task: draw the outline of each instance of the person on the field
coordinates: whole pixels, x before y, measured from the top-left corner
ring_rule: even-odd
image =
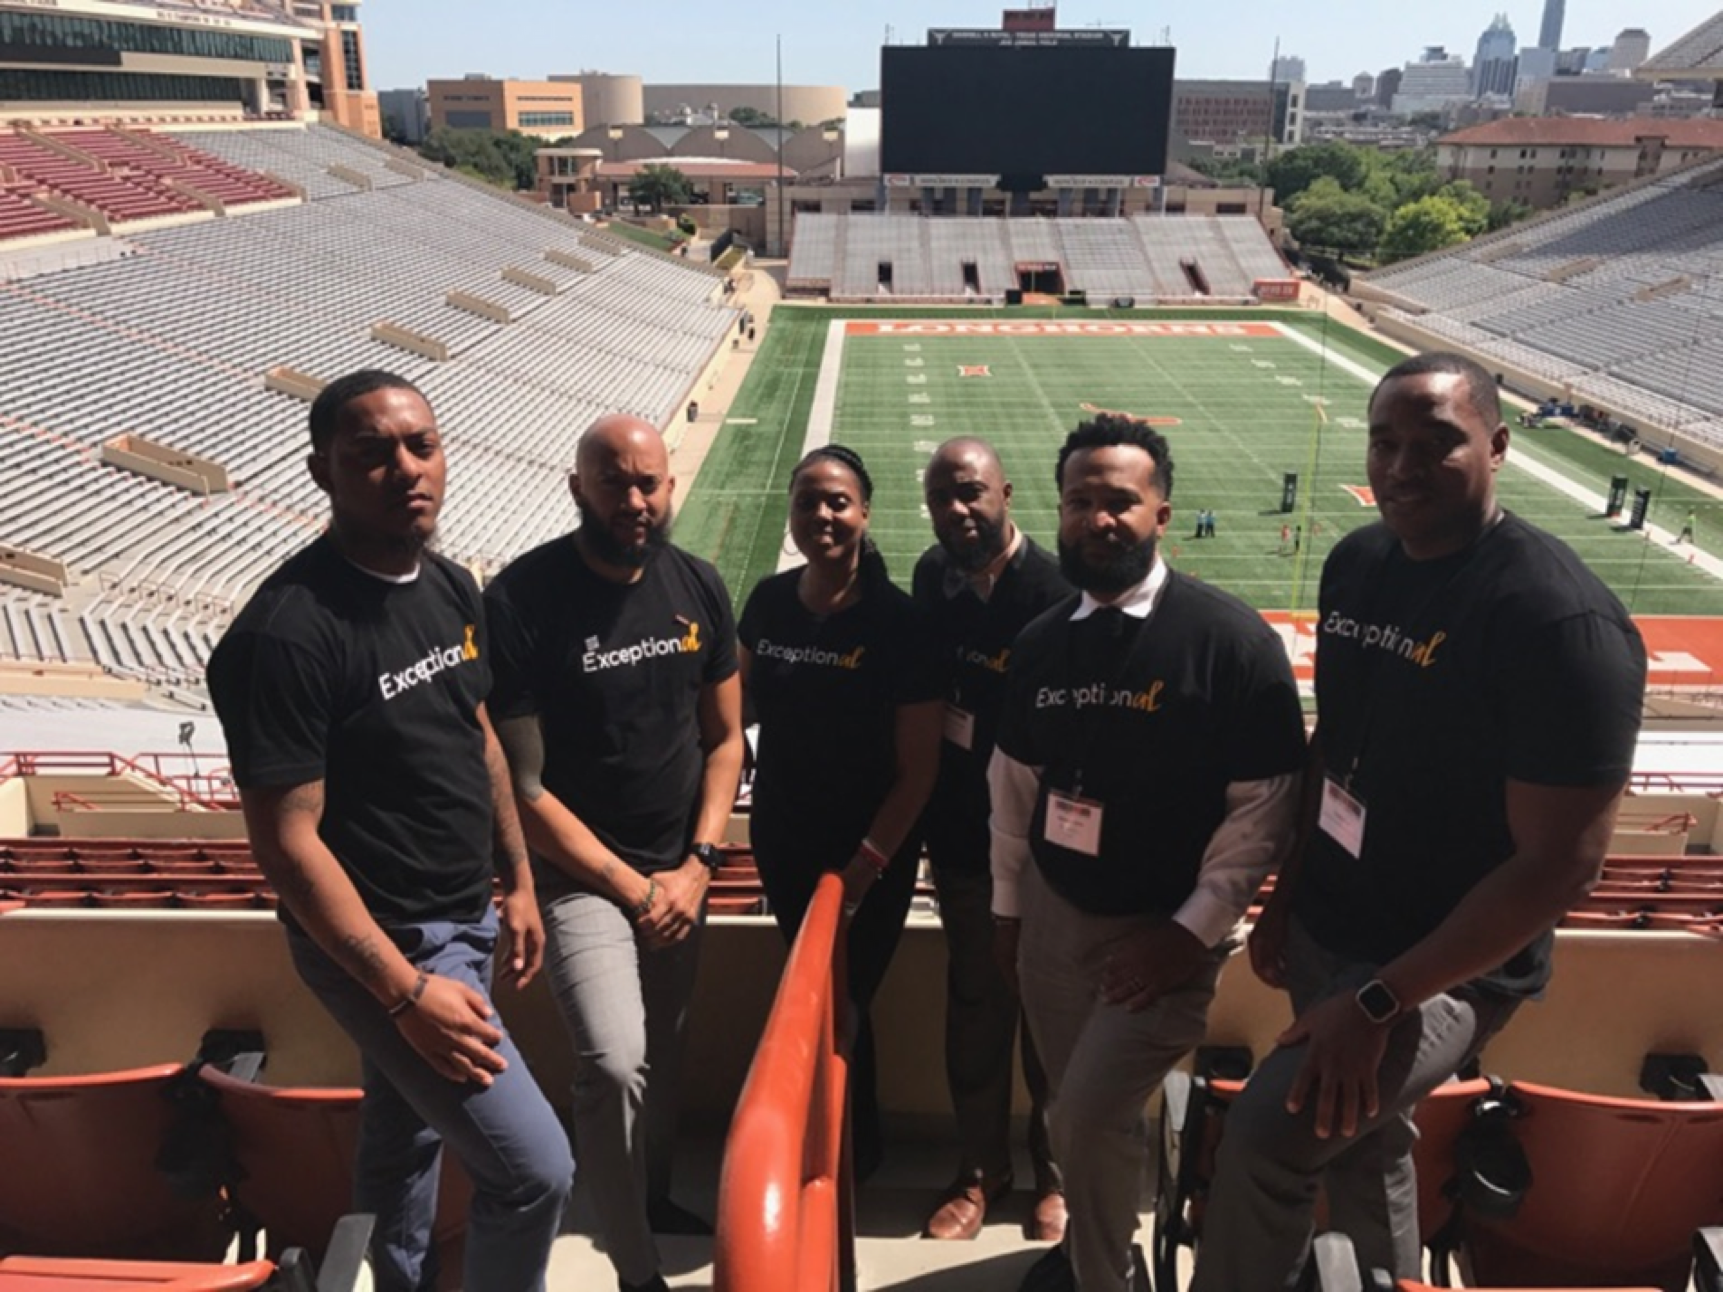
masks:
[[[1067,436],[1058,459],[1060,566],[1080,590],[1024,628],[1015,645],[991,770],[993,907],[1002,958],[1016,966],[1025,1012],[1048,1076],[1052,1147],[1063,1174],[1071,1214],[1064,1242],[1030,1270],[1023,1292],[1122,1292],[1133,1284],[1131,1249],[1145,1149],[1143,1110],[1170,1067],[1201,1041],[1222,965],[1236,946],[1235,927],[1292,833],[1305,748],[1298,695],[1286,650],[1261,616],[1225,592],[1170,570],[1156,550],[1172,515],[1173,461],[1165,438],[1131,419],[1102,414]]]
[[[740,621],[741,667],[760,727],[751,818],[751,841],[768,904],[787,942],[794,939],[822,874],[840,872],[853,913],[848,929],[848,990],[859,1016],[851,1070],[851,1100],[856,1176],[866,1178],[883,1154],[869,1006],[890,965],[913,894],[921,839],[917,824],[937,777],[946,663],[922,611],[893,582],[867,532],[873,484],[858,454],[830,444],[807,453],[791,474],[789,529],[804,564],[760,581],[749,596]]]
[[[570,487],[581,518],[577,530],[520,556],[485,592],[495,646],[497,725],[509,757],[527,840],[539,861],[538,886],[548,941],[547,972],[577,1052],[572,1115],[605,1245],[624,1292],[663,1292],[655,1234],[710,1234],[710,1225],[670,1200],[681,1054],[703,932],[706,892],[736,794],[743,754],[740,689],[730,597],[714,567],[669,544],[675,483],[662,437],[652,424],[626,414],[596,420],[580,439]]]
[[[1290,993],[1296,1018],[1229,1110],[1193,1285],[1200,1292],[1294,1287],[1306,1256],[1318,1186],[1325,1187],[1330,1225],[1351,1236],[1362,1265],[1416,1280],[1421,1264],[1412,1156],[1415,1103],[1458,1070],[1549,978],[1553,926],[1598,877],[1638,734],[1646,663],[1642,640],[1621,604],[1563,543],[1499,507],[1494,484],[1510,440],[1491,374],[1464,357],[1436,352],[1407,359],[1384,375],[1369,404],[1367,469],[1382,521],[1345,536],[1323,568],[1316,656],[1318,725],[1307,782],[1306,836],[1276,885],[1249,944],[1257,974]]]
[[[913,595],[935,623],[950,664],[939,780],[925,816],[926,839],[947,946],[945,1065],[962,1155],[959,1173],[923,1229],[930,1239],[971,1239],[978,1234],[989,1206],[1009,1193],[1013,1178],[1010,1135],[1014,1046],[1021,1010],[1013,986],[994,959],[987,773],[1005,690],[1005,672],[1015,638],[1026,624],[1071,593],[1055,558],[1018,529],[1010,516],[1011,485],[993,448],[983,440],[965,437],[940,445],[924,471],[924,498],[937,542],[924,553],[914,571]],[[1029,1140],[1036,1198],[1027,1232],[1032,1241],[1058,1242],[1066,1225],[1063,1185],[1046,1136],[1046,1079],[1028,1029],[1023,1027],[1021,1053],[1031,1101]]]
[[[539,1292],[574,1171],[566,1134],[497,1016],[491,998],[493,951],[505,946],[505,977],[523,987],[541,968],[544,936],[503,755],[485,710],[491,662],[480,594],[468,573],[428,549],[444,499],[446,470],[441,433],[424,397],[405,377],[363,370],[330,383],[312,404],[310,474],[331,501],[330,528],[266,579],[217,646],[207,667],[210,691],[224,730],[253,851],[277,894],[295,969],[362,1053],[363,1087],[353,1206],[376,1217],[370,1253],[375,1284],[386,1292],[415,1292],[438,1282],[431,1242],[442,1148],[453,1150],[475,1186],[466,1239],[465,1287]],[[502,880],[501,918],[491,902],[493,874]]]

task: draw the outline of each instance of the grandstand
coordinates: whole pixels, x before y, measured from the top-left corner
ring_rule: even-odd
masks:
[[[1526,393],[1590,404],[1711,470],[1723,464],[1723,380],[1716,361],[1723,353],[1723,162],[1712,158],[1457,247],[1354,280],[1354,295],[1370,303],[1382,331],[1413,344],[1434,343],[1466,349]]]
[[[178,689],[198,682],[206,655],[237,604],[267,571],[321,528],[325,507],[304,467],[304,395],[342,371],[386,365],[422,384],[447,431],[455,495],[440,541],[454,559],[487,570],[568,527],[565,474],[573,435],[601,412],[628,411],[667,426],[734,321],[717,276],[465,180],[403,160],[405,154],[333,128],[288,126],[148,135],[76,131],[70,144],[113,167],[143,151],[156,171],[130,170],[102,202],[174,202],[178,189],[165,177],[195,170],[200,188],[223,192],[221,217],[206,204],[131,228],[116,219],[111,238],[68,244],[66,256],[0,250],[0,486],[8,498],[0,545],[51,558],[69,571],[63,598],[44,591],[0,591],[0,654],[41,661],[93,661],[112,674]],[[194,493],[102,463],[103,446],[123,434],[222,465],[234,485],[229,492]],[[60,156],[54,146],[14,135],[8,157]]]
[[[1289,271],[1257,220],[1248,216],[1154,216],[996,220],[976,217],[927,218],[904,214],[804,213],[797,218],[787,283],[791,291],[825,296],[835,302],[933,302],[1004,303],[1008,293],[1023,288],[1028,273],[1044,278],[1052,265],[1065,292],[1082,292],[1097,302],[1129,297],[1138,303],[1254,302],[1260,280],[1286,280]]]

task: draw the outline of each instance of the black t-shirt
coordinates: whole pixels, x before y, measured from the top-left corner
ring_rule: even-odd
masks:
[[[1473,886],[1513,854],[1504,793],[1508,779],[1556,787],[1619,783],[1630,771],[1646,679],[1644,645],[1622,605],[1563,543],[1510,514],[1462,553],[1428,562],[1412,562],[1380,523],[1355,532],[1334,548],[1323,573],[1316,668],[1320,747],[1328,774],[1345,779],[1366,808],[1362,858],[1354,858],[1320,830],[1312,841],[1293,907],[1314,938],[1337,953],[1381,965],[1433,932]],[[1548,980],[1551,938],[1545,935],[1478,984],[1506,995],[1532,995]]]
[[[208,684],[225,732],[234,780],[243,790],[323,781],[325,801],[319,834],[351,879],[371,914],[384,925],[441,920],[472,920],[483,916],[494,872],[491,786],[477,711],[491,684],[481,598],[469,574],[434,554],[424,554],[415,580],[397,585],[356,568],[326,535],[293,557],[264,582],[225,634],[208,662]]]
[[[1029,840],[1032,856],[1051,887],[1079,909],[1098,914],[1174,914],[1194,890],[1204,852],[1224,815],[1227,785],[1298,772],[1306,755],[1300,703],[1286,650],[1273,630],[1252,609],[1220,590],[1171,571],[1147,622],[1107,609],[1072,623],[1079,598],[1069,598],[1024,629],[1013,652],[997,748],[1020,763],[1042,769]],[[1049,790],[1097,802],[1102,805],[1099,857],[1046,840]]]
[[[944,694],[945,658],[925,617],[906,592],[884,581],[868,584],[860,600],[836,614],[818,618],[803,606],[796,591],[800,568],[763,579],[749,596],[740,621],[740,643],[752,653],[749,688],[759,728],[753,799],[753,839],[762,863],[829,869],[845,863],[854,853],[895,778],[895,711],[898,706],[938,700]],[[792,841],[791,854],[778,861],[779,843]]]
[[[615,853],[644,874],[678,866],[685,860],[698,807],[706,757],[700,745],[699,704],[703,688],[722,682],[737,672],[733,611],[721,578],[711,565],[671,546],[660,550],[633,584],[617,584],[591,571],[572,536],[563,536],[518,557],[486,590],[497,679],[491,705],[497,720],[535,714],[541,719],[545,746],[544,785]],[[540,872],[548,893],[567,889],[573,881],[545,865]]]
[[[960,715],[949,721],[941,748],[939,781],[924,818],[927,847],[934,863],[942,868],[979,872],[988,870],[990,846],[987,770],[996,738],[1012,646],[1021,630],[1040,614],[1072,594],[1055,558],[1024,535],[1020,548],[1000,574],[988,600],[983,601],[954,566],[944,548],[936,544],[921,556],[913,576],[913,597],[928,614],[946,648],[952,669],[945,698],[954,711],[974,718],[970,731]],[[968,748],[956,738],[968,735]]]

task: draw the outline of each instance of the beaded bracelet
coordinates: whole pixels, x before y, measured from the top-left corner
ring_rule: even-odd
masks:
[[[649,913],[655,901],[658,891],[658,887],[655,878],[649,878],[649,886],[647,892],[640,902],[630,907],[629,912],[633,918],[638,919],[643,917]]]
[[[860,845],[859,854],[876,872],[883,873],[890,864],[890,857],[886,854],[870,839],[864,837]]]

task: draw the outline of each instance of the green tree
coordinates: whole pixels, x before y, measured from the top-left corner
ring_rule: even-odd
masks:
[[[1366,174],[1365,151],[1342,141],[1326,141],[1302,146],[1281,153],[1265,166],[1266,179],[1283,205],[1301,193],[1321,176],[1331,177],[1346,189],[1358,189]]]
[[[1186,163],[1195,171],[1221,183],[1245,185],[1254,187],[1263,185],[1265,181],[1263,167],[1256,163],[1240,158],[1197,157]]]
[[[675,167],[664,164],[648,164],[628,184],[629,199],[637,206],[644,205],[656,214],[666,205],[686,203],[692,194],[692,187],[687,177]]]
[[[1383,263],[1391,263],[1469,241],[1466,226],[1467,213],[1453,199],[1432,195],[1404,205],[1390,215],[1385,225],[1378,255]]]
[[[535,153],[541,142],[514,131],[452,129],[445,127],[433,130],[419,149],[420,155],[433,162],[454,167],[506,188],[522,190],[534,188],[536,181]]]
[[[1388,210],[1363,193],[1345,191],[1332,177],[1322,176],[1288,205],[1287,229],[1302,247],[1326,250],[1342,256],[1359,256],[1371,254],[1381,242]]]
[[[742,104],[728,114],[729,121],[737,125],[752,127],[764,127],[777,125],[775,117],[771,114]]]
[[[1490,201],[1469,182],[1464,180],[1447,183],[1437,190],[1435,196],[1452,201],[1462,213],[1464,230],[1469,239],[1488,231],[1491,206]]]
[[[1505,228],[1526,218],[1532,214],[1532,208],[1527,204],[1516,199],[1499,200],[1491,205],[1487,222],[1487,229],[1492,232]]]

